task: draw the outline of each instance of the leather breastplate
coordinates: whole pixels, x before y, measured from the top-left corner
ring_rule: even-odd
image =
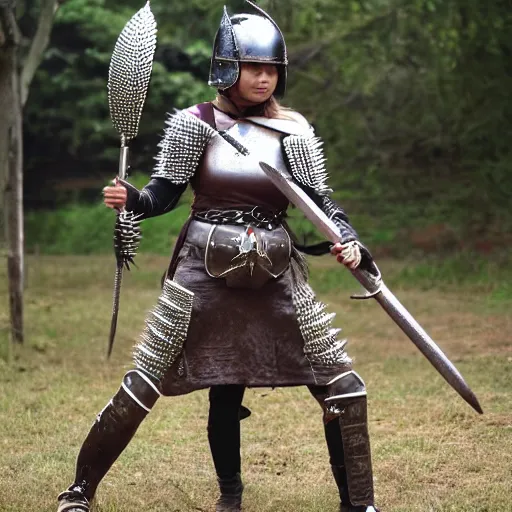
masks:
[[[258,162],[263,161],[277,168],[283,168],[284,164],[280,139],[282,134],[270,129],[255,125],[249,122],[241,120],[228,129],[227,133],[249,150],[250,154],[245,156],[238,152],[234,147],[219,136],[214,137],[207,146],[200,165],[192,182],[195,194],[195,198],[193,208],[197,210],[212,208],[219,209],[240,206],[258,206],[268,211],[275,212],[285,210],[288,205],[288,200],[271,182],[260,168]]]

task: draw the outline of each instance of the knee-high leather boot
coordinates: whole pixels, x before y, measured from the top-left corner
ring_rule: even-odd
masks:
[[[140,370],[134,370],[126,373],[121,387],[107,405],[98,415],[80,450],[77,461],[75,481],[68,489],[59,495],[59,505],[58,512],[89,512],[92,499],[100,482],[132,438],[140,424],[154,405],[160,393],[154,382]]]
[[[331,381],[327,386],[310,386],[310,391],[324,409],[324,425],[332,472],[339,492],[341,512],[373,512],[377,510],[373,505],[373,481],[366,408],[366,391],[364,383],[354,371],[347,371]]]
[[[373,477],[367,417],[367,400],[365,384],[359,375],[352,370],[343,373],[328,384],[327,389],[327,396],[324,401],[325,409],[326,430],[332,423],[331,438],[327,442],[334,447],[330,451],[333,474],[340,490],[340,512],[378,512],[374,505]],[[339,455],[334,455],[335,450]]]
[[[335,419],[324,424],[325,436],[327,444],[332,473],[337,486],[340,498],[340,503],[350,504],[348,489],[347,477],[345,465],[343,445],[339,421]]]

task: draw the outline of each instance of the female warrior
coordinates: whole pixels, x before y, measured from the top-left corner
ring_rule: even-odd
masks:
[[[104,188],[104,203],[111,208],[125,208],[146,218],[172,211],[189,182],[195,192],[191,215],[179,236],[156,307],[149,313],[143,333],[134,350],[135,368],[127,372],[119,390],[98,416],[78,455],[75,482],[59,496],[59,512],[88,512],[98,484],[126,446],[160,395],[176,395],[210,387],[208,436],[220,488],[216,511],[241,511],[242,491],[240,449],[240,410],[245,388],[307,385],[323,409],[324,426],[333,474],[340,493],[340,511],[374,511],[372,474],[367,422],[365,382],[352,370],[351,361],[331,324],[333,315],[326,313],[307,283],[307,268],[283,218],[289,202],[258,167],[260,159],[277,168],[287,168],[296,181],[339,227],[343,242],[331,249],[340,262],[351,268],[371,262],[371,257],[348,222],[345,212],[330,198],[319,140],[301,114],[280,107],[275,98],[285,94],[287,57],[284,39],[277,25],[264,11],[247,1],[253,12],[229,16],[225,10],[214,43],[209,82],[219,91],[215,101],[198,105],[169,116],[152,179],[141,192],[125,182]]]

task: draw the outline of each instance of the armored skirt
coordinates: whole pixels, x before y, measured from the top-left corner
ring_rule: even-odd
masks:
[[[325,383],[340,372],[340,367],[314,368],[304,353],[305,342],[301,333],[293,300],[294,272],[290,266],[280,277],[270,280],[257,290],[228,287],[226,280],[210,277],[205,270],[205,249],[196,245],[193,241],[184,241],[173,280],[194,294],[193,309],[182,355],[170,369],[163,383],[163,390],[165,395],[177,395],[214,385],[229,384],[241,384],[247,386],[288,386]]]

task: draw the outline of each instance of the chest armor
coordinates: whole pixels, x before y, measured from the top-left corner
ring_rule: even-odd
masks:
[[[285,210],[288,205],[288,200],[275,186],[260,168],[259,161],[264,161],[275,167],[284,168],[281,140],[282,133],[245,121],[238,121],[224,132],[249,151],[249,155],[244,155],[222,137],[218,136],[212,138],[206,148],[201,162],[192,182],[195,193],[194,209],[207,209],[226,210],[256,206],[270,213],[276,213]],[[208,234],[205,241],[205,269],[211,277],[224,278],[229,287],[258,288],[270,279],[279,277],[289,265],[291,242],[288,234],[282,226],[270,230],[257,228],[250,225],[213,225],[208,227]],[[190,226],[194,234],[201,226],[196,225]]]
[[[258,161],[263,161],[279,169],[285,166],[283,159],[281,139],[282,134],[273,130],[244,121],[239,121],[224,132],[248,149],[249,153],[246,157],[220,136],[213,137],[207,146],[197,172],[192,182],[195,194],[194,207],[198,209],[214,208],[219,209],[246,206],[258,206],[273,213],[287,209],[288,200],[272,183],[261,169]]]

